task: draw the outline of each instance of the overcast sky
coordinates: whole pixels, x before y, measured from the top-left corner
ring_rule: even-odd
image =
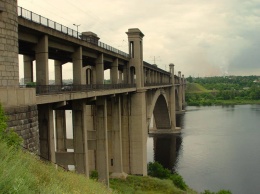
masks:
[[[139,28],[144,34],[144,60],[150,63],[156,63],[160,68],[168,70],[169,63],[175,63],[175,71],[181,71],[186,77],[190,75],[195,77],[226,75],[260,75],[260,0],[105,0],[18,0],[18,5],[29,10],[76,30],[76,27],[72,24],[80,24],[79,31],[91,31],[95,33],[99,36],[101,41],[128,53],[127,36],[125,33],[129,28]]]

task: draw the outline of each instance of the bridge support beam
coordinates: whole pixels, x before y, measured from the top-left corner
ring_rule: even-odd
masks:
[[[146,124],[146,106],[145,91],[138,91],[138,92],[132,95],[131,98],[131,108],[130,129],[130,173],[133,174],[146,176],[147,174],[147,157],[146,153],[147,145],[147,137],[148,131]]]
[[[82,66],[82,47],[80,47],[82,46],[78,47],[75,51],[72,56],[73,68],[73,84],[80,85],[83,83],[84,83],[83,77]]]
[[[38,105],[38,113],[39,129],[40,149],[40,156],[44,159],[48,160],[54,163],[55,161],[56,163],[55,155],[54,136],[54,132],[53,115],[53,111],[51,107],[51,104],[45,105],[46,104],[42,105]]]
[[[103,58],[103,54],[100,54],[96,60],[95,73],[96,73],[95,78],[96,84],[103,84],[104,82],[104,67]]]
[[[169,66],[170,66],[171,79],[172,87],[170,89],[170,94],[169,105],[170,109],[171,125],[171,129],[174,131],[176,131],[176,114],[175,99],[176,101],[175,95],[174,74],[174,64],[170,64]]]
[[[55,65],[54,69],[55,73],[55,85],[62,85],[62,62],[57,60],[54,61],[54,67]]]
[[[36,47],[36,81],[38,85],[49,85],[49,75],[48,58],[48,36],[46,35],[44,35],[39,41]]]
[[[99,181],[103,182],[109,186],[109,177],[108,158],[108,144],[107,125],[107,101],[105,97],[98,97],[96,103],[96,139],[97,143],[96,154],[96,165],[99,176]]]
[[[179,70],[178,75],[179,82],[178,95],[178,111],[182,111],[182,107],[183,95],[183,87],[181,75],[181,73]]]
[[[83,174],[84,174],[88,177],[89,176],[88,159],[88,148],[87,137],[86,118],[87,114],[86,113],[86,107],[85,102],[84,102],[80,100],[76,100],[72,102],[72,109],[73,129],[73,134],[74,154],[75,166],[76,172]]]
[[[123,171],[122,151],[122,145],[121,126],[121,97],[119,96],[117,96],[111,99],[112,101],[112,134],[111,132],[112,140],[112,151],[113,173],[109,176],[112,178],[121,178],[125,179],[127,175]]]
[[[118,58],[117,58],[113,61],[112,65],[110,73],[111,71],[111,80],[112,84],[118,84],[118,80],[119,82],[118,77]]]
[[[32,58],[29,56],[24,55],[23,57],[24,59],[24,83],[25,85],[30,82],[33,82],[33,58]]]
[[[66,146],[66,119],[65,110],[55,110],[55,118],[56,140],[56,152],[65,152],[67,151]],[[66,169],[69,167],[66,165],[61,165]]]

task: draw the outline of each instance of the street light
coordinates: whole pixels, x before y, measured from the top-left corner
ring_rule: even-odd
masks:
[[[72,24],[77,27],[77,38],[78,36],[78,27],[81,25],[79,24]]]

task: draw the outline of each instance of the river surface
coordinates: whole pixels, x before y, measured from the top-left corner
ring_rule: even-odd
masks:
[[[256,194],[260,193],[260,105],[237,105],[233,106],[190,107],[186,108],[186,113],[178,119],[178,123],[182,128],[182,132],[180,136],[174,137],[157,136],[148,138],[148,160],[153,161],[155,160],[161,162],[165,167],[172,168],[181,175],[189,186],[197,191],[201,192],[207,189],[215,192],[224,189],[229,190],[235,194]]]

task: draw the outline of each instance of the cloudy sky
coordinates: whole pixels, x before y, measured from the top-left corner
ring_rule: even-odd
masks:
[[[160,68],[168,70],[169,63],[175,63],[175,71],[180,71],[186,76],[195,76],[236,75],[260,75],[260,0],[91,0],[46,0],[42,1],[38,0],[18,0],[18,5],[29,10],[76,30],[76,26],[72,24],[79,24],[79,32],[90,31],[95,33],[100,37],[100,41],[127,52],[128,51],[126,31],[130,28],[138,28],[145,34],[144,41],[144,60],[150,63],[156,63]]]

